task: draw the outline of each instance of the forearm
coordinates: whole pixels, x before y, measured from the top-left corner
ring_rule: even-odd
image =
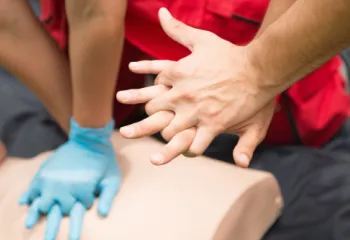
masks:
[[[249,45],[250,51],[250,58],[252,65],[261,77],[259,80],[263,88],[267,89],[275,95],[283,91],[295,82],[314,70],[339,52],[348,45],[350,45],[350,27],[350,1],[346,0],[333,0],[315,1],[297,0],[279,19],[268,26],[266,30]]]
[[[53,40],[46,32],[41,25],[32,11],[26,0],[14,1],[5,0],[1,2],[7,16],[2,15],[0,26],[0,64],[6,68],[17,77],[38,96],[50,113],[58,122],[64,130],[68,131],[69,125],[69,117],[71,114],[71,107],[72,103],[71,96],[71,88],[69,72],[69,67],[67,59],[60,51]]]
[[[124,37],[124,19],[126,8],[126,4],[125,0],[99,0],[79,1],[68,1],[66,5],[70,29],[70,56],[72,72],[73,94],[73,115],[75,119],[81,126],[88,127],[101,127],[111,120],[113,106],[116,81],[123,47]]]
[[[260,36],[264,31],[282,15],[294,4],[296,0],[270,0],[270,2],[266,13],[260,28],[256,36],[256,38]]]

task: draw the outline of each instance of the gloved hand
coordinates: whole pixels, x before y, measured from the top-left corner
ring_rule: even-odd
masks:
[[[80,238],[81,228],[83,219],[85,212],[94,202],[95,194],[99,195],[98,211],[101,216],[107,216],[112,204],[114,198],[120,186],[121,176],[121,172],[116,162],[115,153],[110,140],[114,127],[114,121],[112,121],[102,128],[95,129],[91,128],[81,128],[72,118],[71,123],[71,128],[68,141],[56,150],[41,166],[31,183],[29,188],[20,199],[20,204],[28,204],[30,207],[26,221],[26,227],[31,228],[36,225],[41,214],[47,214],[48,216],[45,239],[50,240],[54,240],[58,232],[61,219],[63,215],[69,215],[71,219],[70,224],[70,240],[76,240]]]

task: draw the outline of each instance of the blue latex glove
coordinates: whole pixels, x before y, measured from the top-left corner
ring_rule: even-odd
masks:
[[[80,236],[83,218],[86,211],[93,203],[96,195],[99,195],[98,211],[101,216],[107,216],[112,204],[114,198],[120,186],[121,176],[121,172],[117,164],[114,150],[110,140],[114,127],[114,121],[112,121],[102,128],[95,129],[91,128],[81,128],[72,118],[71,123],[71,128],[68,142],[57,149],[41,166],[29,187],[18,203],[31,205],[30,206],[26,221],[26,227],[31,228],[36,225],[41,214],[47,214],[47,223],[45,239],[50,240],[56,239],[62,217],[65,215],[70,215],[70,240],[78,240]]]

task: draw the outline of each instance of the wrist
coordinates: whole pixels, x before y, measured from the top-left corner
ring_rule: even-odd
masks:
[[[91,104],[81,103],[77,101],[76,100],[73,104],[73,113],[74,121],[80,126],[84,128],[90,128],[95,129],[102,128],[108,124],[111,119],[112,114],[113,116],[113,111],[111,106],[111,101],[107,102],[105,102],[99,101],[98,103],[94,102],[95,103],[91,102]],[[83,96],[81,100],[85,100]]]
[[[246,82],[247,85],[246,88],[251,90],[249,92],[254,99],[263,105],[267,104],[270,101],[275,98],[276,95],[278,95],[279,84],[273,81],[271,81],[263,67],[265,67],[261,63],[259,59],[254,56],[258,53],[252,51],[252,48],[248,45],[241,48],[243,52],[242,56],[243,56],[242,60],[241,71],[242,75],[237,78],[241,79]]]
[[[102,127],[96,128],[89,128],[83,127],[77,123],[73,117],[72,117],[70,121],[70,128],[69,139],[75,141],[87,143],[104,143],[109,142],[114,130],[114,126],[115,124],[113,119],[111,120],[106,124]]]
[[[281,93],[288,88],[292,84],[286,80],[283,69],[280,69],[278,64],[273,61],[278,60],[273,56],[273,51],[269,50],[268,44],[263,44],[262,39],[256,39],[246,46],[247,63],[247,67],[251,73],[252,78],[260,92],[262,92],[267,95],[272,99],[276,96]]]

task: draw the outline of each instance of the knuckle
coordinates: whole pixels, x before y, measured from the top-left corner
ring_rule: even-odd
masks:
[[[207,97],[207,99],[201,102],[200,106],[199,104],[196,110],[198,114],[198,116],[204,120],[205,120],[207,126],[208,125],[218,127],[220,128],[226,126],[229,121],[230,114],[227,114],[227,111],[224,111],[224,108],[222,103],[214,97]]]
[[[187,70],[186,68],[182,67],[182,65],[181,64],[177,64],[172,68],[171,68],[170,72],[173,77],[176,78],[184,78],[189,76],[190,74]]]
[[[148,116],[152,115],[153,113],[153,109],[152,102],[150,102],[146,104],[145,107],[145,111]]]
[[[229,127],[228,126],[229,124],[225,117],[218,113],[218,114],[213,113],[211,114],[205,113],[204,115],[202,111],[200,114],[198,114],[201,124],[202,125],[207,127],[211,129],[211,131],[217,133],[221,133],[227,130],[228,130]]]
[[[178,131],[179,129],[177,125],[173,124],[172,125],[165,128],[162,132],[162,136],[163,136],[165,140],[170,141],[173,137],[177,135],[179,131]]]
[[[146,61],[141,61],[143,67],[147,69],[154,69],[155,67],[155,63],[154,62],[149,60],[144,60]]]
[[[196,131],[195,131],[192,129],[186,129],[188,130],[184,130],[182,136],[181,135],[181,140],[185,142],[184,143],[189,145],[190,144],[193,142],[195,135]]]
[[[190,101],[194,100],[196,95],[195,92],[190,89],[185,89],[181,94],[180,99]]]
[[[164,79],[161,73],[159,74],[158,75],[155,79],[154,81],[154,85],[159,86],[164,86],[165,82],[164,83]]]
[[[174,112],[170,111],[162,111],[160,112],[160,116],[161,116],[164,121],[165,119],[165,121],[170,123],[170,122],[174,117],[175,116]]]
[[[164,130],[162,132],[161,130],[161,135],[163,139],[167,142],[169,142],[171,139],[170,135]]]
[[[138,123],[133,125],[134,129],[134,135],[138,136],[138,135],[142,134],[145,130],[146,129],[147,129],[145,125],[146,125],[146,123],[142,121]]]
[[[183,24],[179,21],[175,19],[172,19],[171,24],[172,24],[172,28],[176,31],[178,31],[182,29],[183,28]]]
[[[217,107],[210,104],[208,104],[203,110],[204,114],[210,118],[216,119],[217,118],[222,121],[224,119],[222,118],[218,118],[219,114],[220,116],[221,110],[221,109]]]
[[[134,90],[129,90],[130,99],[132,100],[136,100],[140,98],[142,95],[142,91],[133,89]]]
[[[167,92],[170,88],[162,84],[157,85],[156,86],[155,85],[156,89],[157,94],[162,94]]]

